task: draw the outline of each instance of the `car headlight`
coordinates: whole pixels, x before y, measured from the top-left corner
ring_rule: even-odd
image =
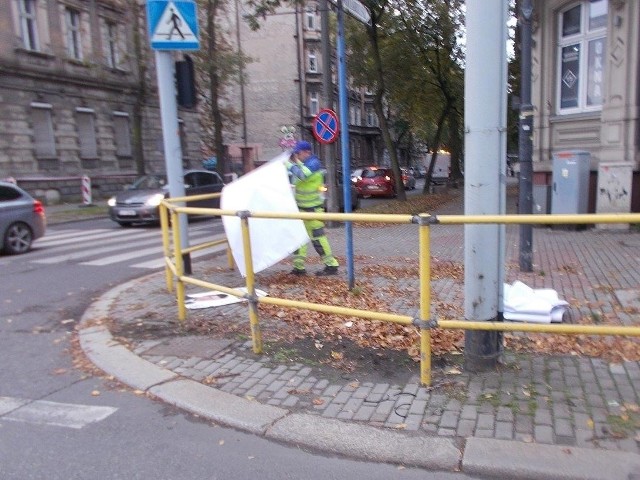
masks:
[[[110,207],[114,207],[116,204],[116,197],[114,196],[110,198],[109,198],[107,202],[107,205]]]
[[[159,193],[152,195],[150,198],[145,201],[145,205],[150,206],[154,206],[154,207],[159,205],[165,197],[164,198],[164,194],[160,193]]]

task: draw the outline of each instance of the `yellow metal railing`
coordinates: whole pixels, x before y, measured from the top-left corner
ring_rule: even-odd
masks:
[[[180,206],[175,204],[212,196],[199,196],[163,200],[160,207],[167,287],[170,292],[175,278],[179,318],[183,322],[186,318],[185,295],[185,284],[192,284],[207,289],[216,290],[247,300],[249,304],[249,314],[253,351],[262,354],[262,341],[257,308],[259,303],[302,309],[379,321],[417,326],[420,330],[420,370],[421,384],[431,385],[431,328],[494,331],[512,331],[574,335],[581,334],[605,336],[631,336],[640,337],[640,327],[624,326],[537,324],[506,322],[451,320],[431,320],[431,280],[430,229],[433,225],[496,224],[542,224],[546,225],[640,223],[640,214],[521,215],[432,215],[340,213],[290,213],[238,211]],[[391,313],[379,312],[266,296],[256,297],[250,237],[249,218],[292,219],[318,219],[324,221],[346,221],[403,224],[417,224],[419,229],[419,262],[420,318]],[[247,293],[224,286],[184,275],[183,254],[197,249],[210,247],[221,242],[211,242],[182,250],[179,239],[178,216],[186,214],[216,216],[240,216],[245,263]],[[231,255],[228,248],[229,267],[233,267]],[[173,242],[169,235],[169,218],[171,223]]]

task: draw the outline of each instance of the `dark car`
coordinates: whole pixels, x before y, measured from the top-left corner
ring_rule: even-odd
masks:
[[[108,200],[110,218],[122,226],[145,223],[150,224],[159,223],[159,205],[163,199],[169,197],[169,188],[166,175],[152,174],[140,177],[129,187]],[[204,170],[189,170],[184,173],[184,179],[185,195],[190,196],[215,193],[220,193],[225,184],[218,173]],[[219,208],[220,198],[213,199],[201,200],[187,203],[187,207]]]
[[[363,197],[376,196],[383,196],[394,197],[397,195],[395,187],[395,183],[393,173],[390,168],[371,166],[363,169],[361,176],[356,183],[356,187],[359,195]]]
[[[344,203],[344,194],[342,178],[342,172],[336,172],[336,185],[332,192],[337,192],[338,198],[339,212],[345,212]],[[354,183],[350,181],[351,210],[353,212],[360,208],[360,199],[358,195],[358,192]],[[326,198],[328,190],[328,186],[326,176],[326,171],[323,171],[325,179],[324,184],[321,188],[323,194]],[[327,201],[325,197],[325,203],[324,205],[325,211],[328,211]]]
[[[32,246],[32,242],[45,235],[46,219],[44,207],[40,201],[35,199],[25,191],[13,183],[0,181],[0,233],[2,241],[0,248],[5,254],[20,254],[29,251]]]

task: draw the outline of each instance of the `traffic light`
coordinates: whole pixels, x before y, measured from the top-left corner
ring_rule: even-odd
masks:
[[[193,62],[189,56],[185,55],[183,60],[175,62],[175,71],[177,95],[177,102],[179,106],[187,108],[194,108],[197,102],[197,97],[194,68]]]

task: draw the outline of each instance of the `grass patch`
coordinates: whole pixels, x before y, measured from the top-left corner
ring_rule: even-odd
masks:
[[[627,438],[635,433],[640,427],[640,407],[637,405],[626,404],[621,408],[621,412],[618,416],[612,414],[607,416],[607,423],[609,426],[614,437],[619,438]]]

